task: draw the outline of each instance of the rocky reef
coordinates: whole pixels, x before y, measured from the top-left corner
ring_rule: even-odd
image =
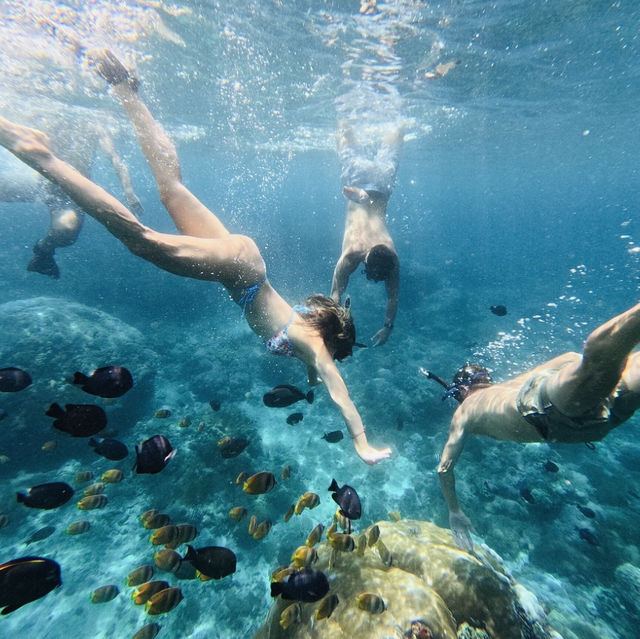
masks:
[[[379,551],[380,546],[367,547],[364,552],[340,552],[330,561],[331,549],[327,542],[317,545],[318,561],[312,568],[324,571],[330,582],[330,593],[338,596],[339,602],[329,619],[315,619],[316,604],[301,604],[300,621],[284,630],[280,624],[281,613],[293,602],[277,599],[254,639],[294,638],[299,639],[365,638],[369,639],[395,637],[413,639],[561,639],[560,635],[548,627],[545,614],[534,595],[511,578],[497,555],[486,548],[477,548],[474,556],[456,547],[450,532],[429,522],[413,520],[402,520],[395,522],[379,521],[380,538],[391,557]],[[372,593],[384,600],[384,612],[376,614],[360,609],[356,604],[355,598],[363,592]]]

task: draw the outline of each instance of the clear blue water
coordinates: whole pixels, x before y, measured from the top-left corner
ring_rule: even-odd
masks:
[[[78,516],[72,505],[45,514],[17,507],[13,493],[35,483],[69,479],[82,467],[99,474],[112,465],[52,431],[48,419],[35,417],[52,401],[81,401],[79,392],[41,379],[22,395],[0,397],[2,419],[0,509],[10,520],[0,532],[2,561],[34,551],[60,560],[65,587],[1,620],[0,636],[12,637],[47,620],[38,636],[59,638],[82,626],[81,636],[112,636],[118,622],[132,635],[144,620],[125,595],[101,608],[87,601],[90,591],[106,583],[121,583],[130,569],[150,559],[150,547],[135,516],[153,505],[202,528],[201,543],[228,544],[239,552],[238,574],[213,585],[185,584],[185,602],[162,622],[170,636],[232,636],[254,632],[268,611],[268,570],[283,562],[316,520],[281,522],[281,513],[305,490],[325,491],[333,476],[360,488],[370,522],[398,509],[405,516],[447,524],[435,470],[453,407],[440,401],[440,391],[417,374],[423,365],[448,378],[464,360],[482,360],[499,380],[564,350],[578,350],[591,328],[637,302],[640,271],[636,214],[639,198],[637,105],[640,98],[640,9],[635,2],[517,0],[383,3],[380,17],[360,17],[355,1],[114,2],[2,2],[0,21],[0,113],[19,122],[44,127],[63,109],[82,122],[105,124],[126,161],[150,227],[173,231],[121,108],[96,76],[44,27],[44,17],[92,47],[109,46],[137,70],[149,106],[177,142],[186,184],[235,231],[251,235],[262,249],[272,283],[292,303],[315,291],[328,292],[341,241],[344,209],[335,144],[336,120],[347,113],[368,122],[403,121],[407,134],[387,217],[402,263],[400,307],[393,336],[385,347],[361,351],[340,369],[374,441],[393,446],[394,459],[371,469],[358,461],[347,440],[327,445],[319,436],[343,425],[323,389],[297,428],[262,406],[261,394],[278,382],[305,384],[301,365],[268,357],[218,285],[176,278],[138,260],[90,218],[75,246],[57,252],[62,276],[57,282],[25,270],[34,242],[46,232],[47,212],[43,204],[0,203],[0,304],[33,299],[64,316],[36,338],[3,307],[0,366],[19,365],[60,381],[91,359],[85,343],[64,338],[64,317],[78,317],[74,302],[110,315],[140,331],[154,366],[140,373],[153,380],[135,403],[107,407],[117,433],[129,446],[163,429],[181,452],[155,481],[129,476],[114,491],[114,506],[98,513],[95,535],[69,540],[63,529]],[[601,605],[603,588],[618,597],[615,568],[627,562],[639,567],[640,454],[633,419],[591,451],[583,446],[523,446],[481,440],[470,442],[457,471],[460,494],[482,540],[494,549],[549,610],[552,624],[564,637],[625,637],[639,609],[615,617]],[[233,481],[239,470],[279,469],[288,462],[295,468],[291,481],[250,506],[279,522],[265,539],[256,543],[228,519],[227,510],[241,500]],[[350,287],[359,335],[364,341],[380,327],[384,301],[382,288],[354,275]],[[215,443],[220,432],[250,432],[253,445],[236,460],[220,460]],[[576,529],[585,523],[574,503],[594,508],[598,548],[579,538]],[[98,155],[91,177],[122,198],[122,192],[108,161]],[[99,334],[93,352],[117,358],[118,336]],[[56,534],[25,549],[24,539],[43,525],[56,525]],[[444,79],[425,79],[437,63],[461,60]],[[376,85],[372,100],[345,103],[345,94]],[[5,152],[0,157],[3,180],[21,169]],[[512,486],[532,488],[537,503],[528,504],[508,490]],[[166,405],[176,418],[160,425],[152,413]],[[552,479],[541,467],[550,458],[562,468]],[[506,304],[509,314],[499,318],[488,311],[491,304]],[[207,402],[220,397],[224,410],[213,414]],[[39,449],[50,438],[59,442],[53,454]],[[177,428],[177,417],[192,416],[192,427]],[[325,496],[318,517],[333,511]],[[38,362],[18,360],[39,352]],[[30,345],[16,354],[16,341]]]

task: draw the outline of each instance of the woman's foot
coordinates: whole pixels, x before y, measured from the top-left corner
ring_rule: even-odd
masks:
[[[117,57],[108,48],[91,55],[92,60],[99,75],[105,79],[109,85],[116,86],[126,82],[133,91],[137,91],[138,87],[138,81],[136,77],[131,74]]]

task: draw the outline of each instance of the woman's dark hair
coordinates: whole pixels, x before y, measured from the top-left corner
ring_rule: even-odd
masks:
[[[397,255],[387,245],[379,244],[372,247],[367,254],[364,262],[365,268],[365,273],[368,279],[379,281],[386,280],[395,267],[397,262]]]
[[[340,361],[352,354],[352,350],[356,337],[356,331],[353,319],[348,305],[342,306],[331,298],[320,294],[316,294],[307,298],[302,304],[310,310],[303,315],[305,321],[319,331],[329,351],[334,353],[334,358]]]

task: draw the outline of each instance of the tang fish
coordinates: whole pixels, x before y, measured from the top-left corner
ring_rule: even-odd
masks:
[[[90,471],[79,471],[75,476],[75,481],[78,483],[83,483],[88,481],[92,479],[94,474]]]
[[[235,483],[238,484],[243,484],[247,476],[247,474],[245,471],[241,471],[236,478]]]
[[[177,451],[171,445],[167,438],[162,435],[156,435],[135,446],[136,454],[136,461],[135,466],[137,474],[155,474],[163,470],[171,459],[176,455]]]
[[[332,431],[324,434],[321,438],[330,443],[336,443],[340,441],[344,438],[343,432],[341,430]]]
[[[55,527],[49,525],[34,531],[24,543],[28,545],[35,542],[43,540],[47,538],[52,535],[55,531]]]
[[[160,625],[154,622],[154,623],[147,624],[140,629],[131,639],[155,639],[161,629]]]
[[[309,567],[310,565],[318,560],[318,554],[315,548],[305,545],[299,547],[291,554],[291,563],[297,568]]]
[[[159,409],[155,411],[154,416],[157,418],[163,419],[167,418],[171,416],[171,411],[168,409]]]
[[[596,534],[591,530],[587,528],[577,528],[580,537],[591,545],[595,546],[599,546],[600,544],[599,540]]]
[[[544,465],[544,469],[548,472],[557,473],[559,470],[559,466],[551,460],[547,460]]]
[[[502,305],[493,305],[495,306],[490,306],[490,311],[494,314],[498,316],[504,316],[507,314],[507,310],[506,306]]]
[[[308,536],[306,541],[306,545],[310,547],[318,543],[321,539],[322,534],[324,530],[323,524],[319,523],[312,530]]]
[[[387,567],[391,566],[393,562],[393,558],[390,552],[386,546],[383,542],[381,538],[376,542],[376,546],[379,555],[383,564]]]
[[[329,545],[333,548],[342,552],[352,552],[355,548],[355,542],[352,536],[348,534],[342,533],[334,533],[329,536],[328,541]]]
[[[69,501],[74,493],[73,489],[67,484],[63,482],[52,482],[35,486],[29,489],[26,493],[22,492],[17,493],[17,502],[21,503],[30,508],[35,508],[48,510],[59,507]]]
[[[57,587],[61,585],[60,564],[50,559],[33,556],[29,556],[12,560],[0,565],[0,600],[1,614],[6,615],[26,604],[42,597]]]
[[[386,609],[386,605],[382,598],[375,594],[371,593],[362,593],[356,596],[355,601],[357,607],[372,614],[382,614]]]
[[[83,492],[84,496],[97,495],[103,493],[105,485],[103,482],[97,482],[85,488]]]
[[[535,499],[531,490],[532,489],[530,489],[526,487],[522,487],[520,490],[520,494],[522,498],[526,501],[531,504],[535,504]]]
[[[308,602],[314,602],[323,598],[329,592],[329,583],[324,573],[320,571],[305,568],[288,576],[287,579],[280,582],[271,582],[271,596],[274,597],[281,595],[283,599],[290,600]]]
[[[374,523],[369,529],[367,535],[367,545],[372,548],[377,542],[379,538],[380,534],[380,530],[378,525]]]
[[[295,506],[294,511],[296,515],[302,514],[305,508],[314,509],[320,502],[319,496],[315,493],[311,492],[306,492],[299,498]]]
[[[143,526],[147,529],[157,529],[167,525],[170,523],[170,517],[165,514],[156,512],[148,516],[143,519],[141,518],[143,522]]]
[[[290,506],[283,517],[283,521],[287,522],[290,520],[293,515],[295,510],[295,506],[294,505],[290,505]]]
[[[174,549],[178,546],[194,539],[198,533],[196,528],[190,524],[180,524],[178,525],[169,525],[156,529],[154,533],[150,536],[150,540],[153,545],[163,545],[166,547]]]
[[[128,449],[125,444],[115,439],[107,438],[91,438],[88,443],[93,447],[96,453],[110,460],[117,461],[123,459],[128,456]]]
[[[304,415],[300,412],[296,412],[289,415],[286,419],[286,423],[290,425],[294,425],[298,423],[303,420]]]
[[[105,412],[100,406],[89,404],[66,404],[64,411],[58,403],[53,403],[44,414],[54,418],[53,427],[69,434],[74,437],[89,437],[96,434],[105,428],[107,421],[107,417]]]
[[[96,369],[88,376],[80,372],[75,372],[72,382],[74,385],[78,385],[87,393],[105,398],[115,398],[123,395],[133,387],[133,379],[129,370],[120,366],[107,366]]]
[[[154,567],[148,563],[137,568],[130,572],[125,581],[126,585],[130,587],[138,586],[150,580],[154,573]]]
[[[119,590],[116,585],[110,584],[98,588],[91,594],[90,598],[93,603],[105,603],[112,600],[119,594]]]
[[[333,492],[332,497],[335,502],[339,505],[341,514],[353,520],[361,518],[361,503],[359,497],[354,489],[346,484],[339,488],[334,478],[328,490]]]
[[[118,469],[109,469],[102,474],[101,478],[103,482],[110,483],[119,483],[123,478],[123,472]]]
[[[288,465],[284,467],[281,474],[281,479],[285,480],[289,478],[291,474],[291,466]]]
[[[100,509],[107,505],[108,500],[106,495],[102,494],[92,495],[83,497],[80,501],[77,502],[77,508],[81,510],[87,510]]]
[[[18,392],[28,387],[32,382],[30,375],[25,371],[16,367],[0,368],[0,392]]]
[[[156,593],[146,602],[145,606],[147,614],[152,615],[162,614],[168,612],[177,606],[182,601],[183,596],[180,588],[174,587],[170,587]]]
[[[396,522],[397,522],[401,521],[402,517],[402,513],[398,510],[394,510],[396,511],[389,511],[388,515],[391,521]]]
[[[178,569],[182,558],[174,549],[166,548],[155,553],[153,557],[156,567],[160,570],[166,572],[173,572]]]
[[[264,395],[263,400],[264,404],[269,407],[287,407],[299,401],[304,400],[311,404],[314,399],[314,392],[311,390],[305,394],[295,386],[289,385],[278,385]]]
[[[590,518],[592,519],[596,517],[596,514],[594,510],[588,507],[580,505],[581,504],[575,504],[576,506],[585,517]]]
[[[66,529],[66,533],[70,535],[75,535],[82,534],[86,532],[90,529],[90,522],[82,520],[81,521],[77,521],[70,524]]]
[[[252,536],[254,534],[257,527],[257,517],[253,514],[250,518],[248,528],[248,534]]]
[[[315,610],[314,615],[315,619],[318,620],[329,618],[337,606],[339,602],[339,597],[335,594],[328,594],[320,601]]]
[[[283,610],[280,617],[279,623],[281,627],[285,630],[291,626],[295,624],[301,623],[301,608],[299,603],[295,602]]]
[[[236,556],[230,549],[216,546],[208,546],[196,549],[192,546],[188,545],[184,559],[190,562],[202,574],[213,579],[220,579],[232,574],[236,571]]]
[[[169,583],[167,581],[160,580],[156,581],[150,581],[140,584],[132,594],[132,598],[135,605],[140,605],[144,604],[155,594],[170,587]]]
[[[249,439],[243,437],[233,438],[227,436],[218,441],[218,445],[222,458],[233,458],[238,456],[250,443]]]
[[[274,488],[276,484],[275,476],[270,472],[264,471],[255,474],[246,479],[243,484],[243,491],[249,494],[263,494],[268,492]]]
[[[212,409],[212,410],[216,412],[220,410],[221,406],[221,401],[217,399],[212,399],[214,400],[210,400],[209,404]]]
[[[247,509],[241,506],[237,506],[232,508],[229,512],[230,518],[234,521],[240,521],[247,513]]]
[[[272,526],[272,522],[269,520],[265,520],[256,525],[252,536],[255,540],[259,540],[266,536],[270,530]]]

